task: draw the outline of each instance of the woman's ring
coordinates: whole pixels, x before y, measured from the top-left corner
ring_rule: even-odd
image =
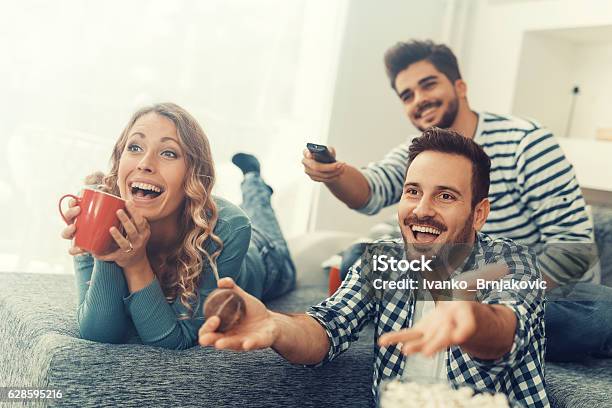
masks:
[[[132,243],[128,241],[129,247],[130,248],[124,251],[125,253],[129,253],[133,251],[134,247],[133,249]]]

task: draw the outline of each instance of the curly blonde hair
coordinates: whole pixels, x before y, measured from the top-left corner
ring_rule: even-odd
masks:
[[[173,103],[161,103],[139,109],[134,113],[116,143],[110,160],[111,170],[106,176],[98,172],[87,178],[88,184],[99,184],[106,191],[119,196],[119,189],[117,183],[119,162],[126,145],[129,133],[135,122],[145,114],[155,113],[172,121],[176,127],[181,147],[185,155],[187,171],[183,186],[186,196],[179,219],[180,232],[177,244],[162,266],[167,271],[158,277],[167,301],[172,303],[178,298],[189,313],[181,315],[182,319],[192,318],[195,306],[199,301],[198,287],[203,267],[208,266],[218,281],[219,278],[216,265],[216,261],[223,248],[222,240],[213,233],[218,217],[218,211],[211,194],[215,179],[214,165],[208,138],[194,117],[181,107]],[[212,240],[217,248],[210,254],[205,247],[208,240]],[[167,268],[174,264],[176,268]]]

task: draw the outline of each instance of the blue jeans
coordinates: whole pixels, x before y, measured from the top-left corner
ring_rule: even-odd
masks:
[[[604,357],[612,357],[612,287],[588,283],[579,283],[561,288],[556,288],[547,293],[548,300],[545,312],[546,338],[546,361],[577,361],[589,356]]]
[[[368,244],[369,243],[357,243],[345,250],[342,256],[342,261],[340,267],[340,275],[341,281],[345,279],[351,266],[354,265],[364,252]]]
[[[546,353],[546,361],[575,361],[583,359],[589,356],[604,357],[612,357],[612,287],[588,283],[578,283],[573,285],[553,289],[547,293],[547,302],[545,311]],[[348,248],[344,253],[340,269],[341,279],[345,278],[350,267],[360,258],[366,247],[367,243],[358,243]]]
[[[265,279],[262,296],[262,300],[270,300],[280,296],[295,288],[296,271],[285,240],[271,205],[272,190],[257,173],[247,173],[241,185],[243,202],[240,206],[250,218],[252,227],[251,243],[257,250],[255,255],[260,257],[262,261],[248,262],[253,267],[263,267]],[[252,256],[253,252],[249,251],[248,256]]]

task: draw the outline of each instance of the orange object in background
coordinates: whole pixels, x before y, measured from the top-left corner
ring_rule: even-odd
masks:
[[[340,287],[342,281],[340,277],[340,272],[339,268],[334,266],[330,268],[329,276],[328,293],[329,297],[330,296],[337,291],[336,290]]]

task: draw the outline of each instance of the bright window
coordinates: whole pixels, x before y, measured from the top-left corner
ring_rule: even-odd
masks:
[[[211,142],[218,175],[217,193],[239,204],[241,172],[229,162],[231,155],[239,150],[257,154],[263,164],[263,175],[275,190],[274,204],[287,236],[305,232],[314,184],[303,174],[300,159],[306,141],[325,142],[336,63],[346,5],[345,1],[303,0],[243,0],[98,2],[74,0],[51,2],[30,0],[4,5],[0,20],[0,46],[3,56],[0,66],[0,107],[4,113],[0,126],[0,222],[4,230],[0,239],[0,271],[71,272],[71,260],[67,253],[68,243],[59,237],[63,222],[58,215],[57,201],[61,194],[78,191],[84,176],[96,170],[106,170],[112,146],[134,109],[153,102],[172,101],[183,106],[201,122]]]

